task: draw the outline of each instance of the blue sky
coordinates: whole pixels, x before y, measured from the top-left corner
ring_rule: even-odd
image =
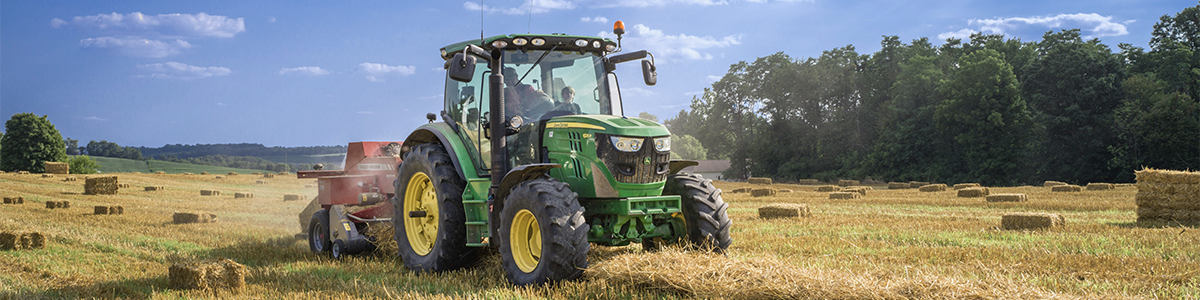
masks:
[[[50,1],[0,1],[0,114],[4,120],[16,113],[47,115],[64,137],[82,140],[106,140],[127,146],[157,147],[168,144],[260,143],[270,146],[338,145],[360,140],[403,140],[412,129],[426,122],[425,113],[441,111],[444,75],[438,49],[448,44],[479,37],[515,33],[563,33],[611,37],[612,21],[623,20],[629,27],[623,41],[626,51],[644,49],[655,53],[660,81],[653,88],[642,84],[636,63],[619,68],[626,115],[645,111],[665,119],[688,107],[691,99],[727,71],[729,65],[782,51],[793,57],[819,56],[821,51],[853,44],[861,54],[877,52],[882,35],[897,35],[904,43],[924,36],[941,45],[948,36],[966,37],[972,32],[1000,33],[1026,41],[1037,41],[1045,31],[1073,27],[1115,49],[1118,42],[1147,47],[1152,27],[1161,15],[1173,15],[1198,2],[1189,0],[1010,1],[648,0],[375,1]]]

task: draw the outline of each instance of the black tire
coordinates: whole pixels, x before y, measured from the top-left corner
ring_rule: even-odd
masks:
[[[687,239],[693,247],[704,250],[710,250],[714,252],[723,253],[733,243],[729,232],[732,222],[727,214],[728,206],[721,198],[721,191],[712,185],[712,181],[693,174],[677,174],[668,176],[663,195],[681,195],[681,204],[688,235]]]
[[[346,249],[343,241],[341,240],[334,241],[330,251],[330,256],[335,259],[341,260],[345,254]]]
[[[320,254],[330,251],[332,244],[329,235],[329,229],[328,210],[322,209],[313,214],[308,227],[308,242],[313,253]]]
[[[542,177],[520,183],[514,187],[504,201],[504,206],[501,214],[497,240],[503,266],[511,283],[517,285],[541,284],[579,278],[588,265],[587,254],[590,249],[587,234],[590,228],[583,216],[584,210],[577,201],[577,194],[570,190],[568,185],[549,177]],[[536,219],[539,239],[530,234],[530,239],[525,242],[513,241],[513,232],[520,234],[523,230],[519,227],[514,229],[514,219],[519,215],[530,216],[523,211],[529,213]],[[524,264],[518,263],[521,253],[532,254],[538,252],[532,266],[527,259]],[[521,250],[522,244],[527,246],[536,243],[538,249],[531,247]],[[532,227],[523,231],[531,231]]]
[[[405,267],[415,272],[437,272],[457,269],[472,265],[476,259],[476,249],[466,246],[466,229],[464,208],[461,200],[466,181],[459,177],[449,155],[441,144],[428,143],[415,146],[405,157],[399,168],[395,186],[396,197],[392,199],[394,211],[393,220],[397,245]],[[405,209],[406,195],[407,189],[410,185],[417,174],[425,174],[435,196],[437,214],[425,217],[434,220],[436,232],[424,239],[413,237],[419,241],[429,241],[431,245],[417,245],[418,249],[429,251],[421,253],[416,250],[407,233],[408,227],[405,222],[409,217]]]

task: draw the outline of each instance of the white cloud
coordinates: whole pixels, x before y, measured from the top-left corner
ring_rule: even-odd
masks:
[[[606,23],[610,21],[605,17],[601,16],[598,16],[593,18],[589,17],[585,17],[581,18],[582,23],[583,22],[587,22]]]
[[[79,41],[82,48],[105,52],[109,52],[129,56],[158,58],[181,53],[181,50],[192,48],[191,44],[182,40],[177,40],[170,42],[133,37],[101,37],[97,38],[89,38]]]
[[[945,40],[951,38],[956,38],[961,40],[965,40],[969,39],[970,35],[977,33],[977,31],[967,28],[965,28],[955,32],[948,32],[942,33],[937,36],[939,40]]]
[[[277,19],[276,18],[272,16],[273,17],[269,17],[268,20],[269,23],[275,23]]]
[[[90,30],[95,30],[119,36],[137,36],[153,38],[198,38],[207,37],[230,38],[239,33],[245,31],[244,20],[240,18],[233,19],[225,16],[209,15],[205,13],[194,14],[162,14],[151,16],[136,12],[125,14],[114,13],[108,14],[101,14],[89,16],[76,16],[69,22],[56,18],[51,21],[51,25],[56,28],[66,25],[71,25]]]
[[[138,68],[148,71],[151,74],[136,76],[139,77],[159,78],[168,79],[196,79],[217,76],[223,76],[231,74],[231,70],[224,67],[198,67],[176,62],[161,63],[138,65]]]
[[[710,36],[693,36],[684,34],[670,35],[665,33],[661,30],[653,29],[641,24],[636,24],[628,31],[624,38],[627,45],[639,45],[639,49],[647,49],[658,58],[695,60],[700,59],[708,60],[714,58],[711,54],[700,51],[715,48],[723,48],[740,44],[741,35],[730,35],[718,39]],[[598,34],[602,37],[616,39],[615,35],[609,32],[601,32]]]
[[[279,75],[287,75],[291,74],[315,76],[326,75],[330,74],[330,72],[319,67],[313,66],[304,66],[306,67],[287,68],[283,68],[279,71]]]
[[[567,10],[575,8],[575,4],[570,1],[560,0],[534,0],[526,1],[522,6],[508,8],[487,6],[474,2],[465,2],[463,6],[466,10],[480,11],[480,10],[492,13],[500,13],[512,15],[522,15],[532,13],[546,13],[555,10]]]
[[[688,5],[699,5],[704,6],[721,5],[725,5],[729,4],[729,1],[723,0],[618,0],[614,1],[609,1],[598,4],[598,7],[660,7],[679,4]]]
[[[1080,28],[1084,34],[1084,38],[1128,35],[1128,31],[1125,25],[1131,21],[1119,22],[1114,22],[1112,16],[1104,16],[1094,13],[1077,13],[1075,14],[1061,14],[1054,16],[997,18],[993,19],[970,19],[968,25],[978,25],[978,32],[993,34],[1005,34],[1012,31],[1024,29],[1028,27],[1040,27],[1053,29],[1070,28]],[[944,37],[959,37],[970,29],[964,29],[956,32],[948,32],[939,34],[939,38]]]
[[[84,120],[93,121],[107,121],[107,119],[100,118],[95,116],[91,116],[83,118]]]
[[[705,77],[711,82],[716,82],[722,79],[724,77],[722,76],[709,75]]]
[[[356,69],[356,71],[367,74],[367,80],[374,82],[382,82],[385,81],[379,77],[394,73],[402,76],[413,75],[416,71],[416,66],[389,66],[385,64],[363,62]]]

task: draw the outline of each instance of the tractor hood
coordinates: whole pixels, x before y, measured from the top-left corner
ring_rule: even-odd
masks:
[[[667,136],[671,134],[663,125],[650,121],[638,118],[632,118],[608,115],[572,115],[570,116],[562,116],[553,118],[547,121],[546,128],[584,128],[596,130],[601,130],[607,134],[623,136],[652,137]]]

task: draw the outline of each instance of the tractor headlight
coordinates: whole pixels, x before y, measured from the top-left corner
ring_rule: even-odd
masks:
[[[502,40],[497,40],[492,42],[492,46],[497,49],[502,49],[508,46],[508,44],[506,41]]]
[[[668,137],[655,138],[654,143],[655,149],[660,152],[665,152],[670,150],[671,146],[669,135]]]
[[[531,42],[533,46],[541,46],[545,45],[546,41],[544,39],[540,38],[534,38]]]
[[[574,42],[574,44],[578,47],[585,47],[588,45],[588,41],[583,39],[579,39]]]
[[[615,148],[623,152],[636,152],[640,150],[642,145],[642,138],[621,137],[615,136],[610,137],[612,143]]]
[[[513,40],[513,44],[517,46],[523,46],[527,44],[527,40],[524,38],[518,38]]]

